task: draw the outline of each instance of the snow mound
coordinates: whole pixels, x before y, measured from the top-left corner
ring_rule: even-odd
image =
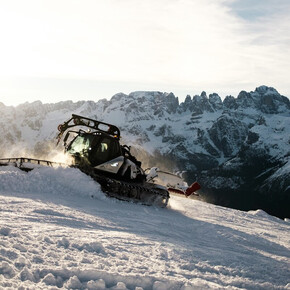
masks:
[[[56,168],[48,167],[41,167],[27,173],[17,168],[10,166],[5,167],[0,167],[0,192],[27,194],[39,193],[40,192],[45,195],[81,196],[86,197],[104,198],[100,188],[100,185],[77,169],[73,168],[64,168],[60,167]]]

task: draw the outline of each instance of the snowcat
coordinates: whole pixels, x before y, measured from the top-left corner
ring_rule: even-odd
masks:
[[[193,194],[197,195],[196,191],[201,187],[196,181],[189,187],[180,176],[161,171],[156,167],[147,170],[143,170],[140,162],[131,154],[129,146],[120,144],[120,129],[114,125],[73,114],[71,118],[58,126],[57,144],[63,139],[66,154],[71,157],[72,161],[68,166],[77,168],[91,177],[100,184],[102,189],[108,196],[123,200],[137,202],[147,205],[155,205],[163,207],[167,206],[169,198],[169,192],[183,195],[187,197]],[[6,165],[13,164],[23,170],[30,171],[38,165],[53,166],[61,166],[64,164],[43,160],[19,157],[21,158],[6,158],[0,159],[0,165]]]

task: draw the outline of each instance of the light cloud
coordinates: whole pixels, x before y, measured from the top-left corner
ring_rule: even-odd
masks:
[[[24,1],[18,0],[4,1],[0,0],[0,36],[3,44],[0,48],[0,100],[6,103],[18,103],[49,96],[51,101],[63,100],[70,97],[74,100],[109,96],[120,91],[149,90],[173,91],[182,99],[188,94],[194,94],[204,90],[211,92],[215,91],[223,96],[230,94],[236,95],[242,89],[251,90],[262,84],[274,86],[282,93],[290,95],[290,90],[287,71],[290,64],[290,40],[288,31],[290,30],[290,4],[285,1],[263,1],[264,5],[260,5],[261,1],[219,0],[160,0],[156,1],[124,0],[88,0],[84,1],[76,0],[47,1],[31,0]],[[78,85],[81,89],[71,90]],[[22,98],[16,100],[16,95]]]

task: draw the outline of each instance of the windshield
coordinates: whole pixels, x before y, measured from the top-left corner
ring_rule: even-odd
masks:
[[[86,152],[91,149],[90,148],[91,143],[94,137],[93,135],[78,135],[73,141],[70,145],[67,151],[69,152],[67,153],[74,154],[78,153],[82,156],[84,156],[85,152]]]
[[[104,163],[113,159],[121,155],[120,148],[117,140],[114,139],[109,137],[104,137],[99,140],[99,141],[91,150],[90,154],[89,159],[92,165],[95,166]]]
[[[75,156],[75,158],[80,158],[87,162],[88,161],[91,166],[96,166],[111,160],[121,155],[120,147],[118,141],[110,137],[99,135],[87,134],[82,135],[78,135],[72,142],[68,148],[67,152],[70,154]]]

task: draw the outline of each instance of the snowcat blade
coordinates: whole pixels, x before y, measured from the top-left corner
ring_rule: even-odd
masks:
[[[125,181],[117,180],[113,178],[109,178],[95,173],[92,169],[86,168],[79,168],[81,171],[90,176],[97,182],[100,184],[103,191],[107,196],[115,198],[121,200],[130,202],[139,203],[144,205],[161,207],[163,208],[167,206],[170,197],[168,192],[165,188],[163,189],[155,186],[155,185],[147,183],[147,184],[130,183]]]

